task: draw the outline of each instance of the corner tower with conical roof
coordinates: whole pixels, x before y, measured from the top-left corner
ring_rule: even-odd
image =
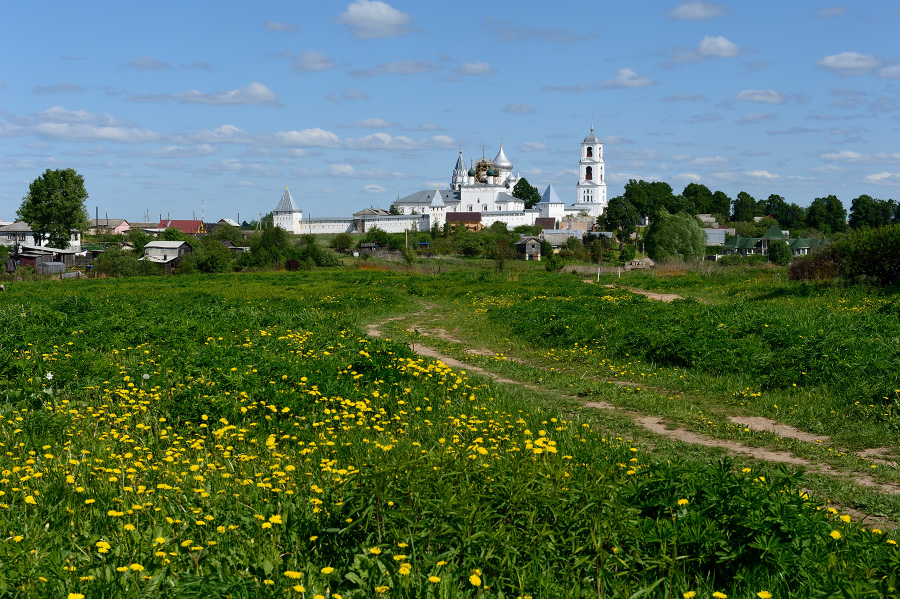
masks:
[[[579,181],[577,185],[577,194],[575,206],[594,217],[601,216],[607,204],[607,189],[605,177],[605,164],[603,158],[603,145],[594,134],[593,125],[589,134],[581,144],[581,154],[579,162]]]
[[[283,229],[290,233],[299,234],[301,230],[302,212],[294,200],[287,187],[286,188],[277,206],[273,211],[273,219],[274,225]]]

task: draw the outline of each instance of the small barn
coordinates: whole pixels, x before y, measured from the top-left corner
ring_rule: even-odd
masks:
[[[525,236],[515,243],[518,258],[528,261],[529,260],[535,260],[540,261],[541,257],[541,242],[537,237],[531,236]]]
[[[56,274],[62,274],[66,272],[66,266],[63,262],[45,261],[36,265],[36,272],[43,275]]]

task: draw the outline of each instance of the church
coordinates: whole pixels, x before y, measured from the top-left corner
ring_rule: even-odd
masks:
[[[577,184],[575,201],[568,205],[561,201],[550,182],[546,188],[539,203],[530,209],[526,209],[523,201],[513,197],[513,191],[521,176],[513,173],[514,165],[505,154],[502,144],[493,161],[482,158],[467,168],[461,150],[452,173],[449,189],[423,190],[396,200],[393,204],[401,215],[429,215],[433,224],[444,225],[448,213],[480,212],[483,227],[498,221],[505,222],[510,228],[523,224],[533,225],[536,218],[552,218],[559,221],[571,216],[586,215],[595,218],[602,214],[607,204],[607,192],[603,146],[591,127],[590,133],[581,144],[579,163],[579,180]]]
[[[554,219],[558,224],[571,217],[584,216],[595,218],[604,213],[607,201],[603,145],[595,135],[593,128],[581,144],[579,162],[579,178],[574,202],[567,205],[560,198],[550,182],[547,186],[539,202],[532,208],[526,210],[524,201],[512,196],[515,186],[521,179],[518,173],[513,174],[514,166],[505,153],[502,144],[493,160],[486,160],[483,149],[481,160],[471,160],[468,169],[461,150],[451,174],[449,189],[421,190],[392,202],[397,214],[389,214],[384,211],[362,211],[350,217],[303,219],[301,212],[287,188],[273,213],[275,225],[294,233],[310,233],[363,232],[375,226],[388,232],[402,232],[406,230],[428,230],[435,226],[442,227],[447,222],[479,220],[481,226],[487,227],[496,222],[504,222],[510,229],[522,225],[534,225],[537,218]]]

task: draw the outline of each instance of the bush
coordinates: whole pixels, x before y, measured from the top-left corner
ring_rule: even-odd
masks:
[[[331,241],[331,247],[335,249],[340,251],[347,250],[351,248],[353,244],[353,240],[351,234],[346,232],[337,234]]]
[[[679,213],[671,216],[663,212],[652,222],[646,233],[646,243],[648,255],[656,262],[665,262],[671,260],[682,260],[686,262],[698,261],[705,255],[706,245],[706,237],[695,218],[685,213]]]
[[[768,260],[773,263],[780,266],[786,266],[790,263],[792,255],[791,251],[786,241],[782,240],[774,240],[769,245],[767,253]]]
[[[724,267],[739,266],[754,266],[766,263],[769,259],[764,255],[758,254],[744,255],[726,255],[720,258],[717,262],[717,264]]]
[[[109,276],[122,277],[155,275],[159,274],[160,269],[158,265],[149,261],[140,261],[135,254],[115,246],[110,246],[94,260],[94,265],[98,272]]]

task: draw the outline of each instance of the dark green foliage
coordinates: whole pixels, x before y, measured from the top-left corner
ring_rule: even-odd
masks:
[[[94,260],[94,267],[100,273],[116,277],[143,276],[160,274],[160,266],[150,261],[140,261],[136,255],[130,251],[124,250],[116,246],[110,246]]]
[[[806,222],[807,226],[818,230],[827,235],[838,232],[842,232],[846,230],[846,220],[847,214],[840,200],[835,195],[830,195],[823,198],[815,198],[807,209]]]
[[[742,222],[740,221],[752,222],[755,216],[762,216],[761,211],[755,199],[748,193],[741,191],[734,200],[731,215],[731,221]]]
[[[153,240],[147,233],[146,233],[140,229],[131,229],[124,235],[127,241],[134,246],[135,253],[139,255],[143,255],[146,244]]]
[[[390,237],[388,233],[377,227],[371,227],[366,232],[362,240],[363,242],[372,243],[376,243],[383,247],[388,247]]]
[[[727,218],[731,211],[731,200],[723,191],[717,191],[713,193],[710,209],[710,213],[716,215],[720,215]]]
[[[775,240],[770,242],[767,252],[767,257],[770,262],[780,266],[786,266],[790,263],[792,255],[791,251],[786,241],[780,240]]]
[[[227,223],[220,223],[215,225],[211,233],[207,236],[221,242],[229,241],[238,246],[243,245],[243,237],[240,229]]]
[[[617,236],[620,242],[620,250],[625,241],[636,229],[639,218],[639,213],[635,206],[630,203],[624,196],[617,196],[610,199],[604,214],[597,219],[603,219],[603,224],[606,230],[613,231],[617,231]]]
[[[344,232],[346,233],[339,233],[333,237],[331,243],[331,247],[337,250],[347,250],[351,248],[353,244],[352,234]]]
[[[672,215],[661,211],[648,228],[645,235],[647,251],[650,258],[657,262],[664,262],[674,260],[689,262],[697,261],[705,255],[706,245],[706,238],[696,219],[687,213],[680,213]]]
[[[839,238],[819,251],[815,258],[823,263],[836,265],[842,276],[851,279],[863,278],[868,279],[880,285],[891,285],[898,281],[900,274],[900,225],[892,225],[876,229],[862,228]]]
[[[696,212],[690,213],[713,214],[713,195],[709,188],[704,185],[692,182],[685,187],[681,195],[687,200],[693,204]]]
[[[635,209],[639,216],[649,217],[662,209],[667,209],[674,199],[673,191],[670,185],[661,181],[651,182],[631,179],[625,186],[623,196]]]
[[[389,209],[389,213],[392,215],[398,215],[401,213],[400,212],[397,206],[393,203],[392,203]]]
[[[805,218],[806,212],[803,208],[794,203],[787,203],[780,195],[772,194],[765,200],[763,210],[765,214],[770,216],[779,224],[782,229],[794,230],[802,227]]]
[[[28,194],[24,197],[16,215],[18,219],[29,224],[39,242],[44,239],[52,247],[64,249],[68,248],[73,230],[83,231],[88,228],[88,214],[84,203],[88,197],[83,177],[70,168],[53,170],[48,169],[30,184]]]
[[[515,185],[512,193],[513,197],[523,200],[525,204],[525,209],[530,209],[541,200],[541,195],[538,189],[530,184],[525,178],[521,178]]]
[[[740,266],[750,266],[765,264],[769,259],[764,255],[760,254],[742,255],[738,255],[725,255],[718,259],[717,264],[719,266],[725,267]]]
[[[197,269],[201,272],[208,273],[224,272],[229,269],[232,259],[232,250],[227,248],[219,241],[209,234],[201,240],[200,246],[195,252],[195,260]]]
[[[863,194],[852,201],[849,218],[849,226],[854,229],[865,228],[863,227],[876,228],[888,225],[896,220],[897,206],[894,200],[882,200]]]
[[[628,262],[634,260],[636,252],[634,244],[629,243],[624,246],[620,252],[619,257],[620,261],[624,262]]]

